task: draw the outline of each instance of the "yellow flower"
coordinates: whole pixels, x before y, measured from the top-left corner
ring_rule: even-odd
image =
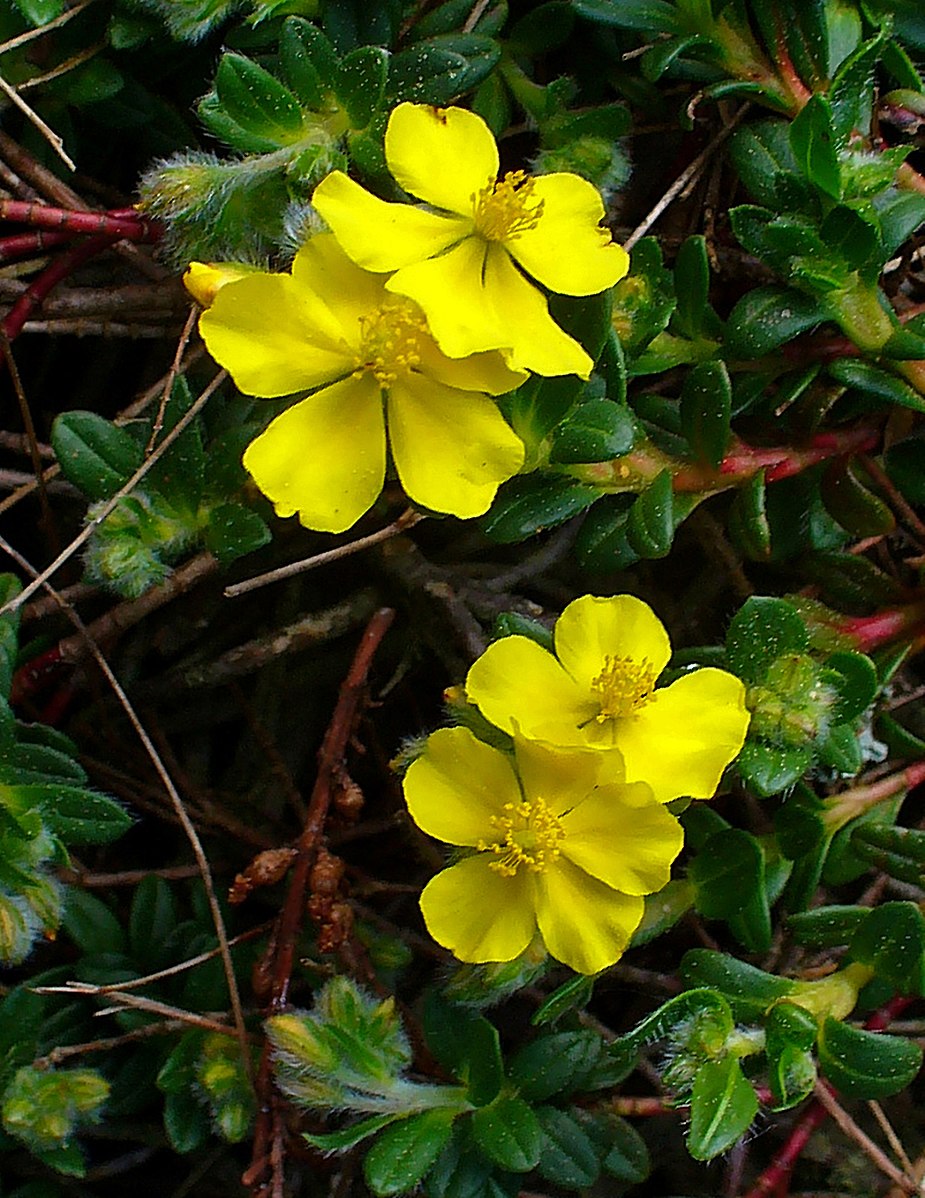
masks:
[[[465,728],[440,729],[428,738],[423,754],[409,768],[403,786],[411,818],[428,834],[472,852],[433,878],[421,893],[421,909],[430,935],[465,962],[510,961],[525,950],[538,932],[550,954],[580,973],[596,973],[618,960],[643,915],[643,896],[661,889],[669,879],[671,865],[682,847],[683,834],[677,819],[657,803],[648,785],[625,783],[620,755],[567,750],[515,739],[515,760],[478,740]]]
[[[386,467],[386,421],[393,460],[404,489],[412,500],[430,509],[466,518],[486,512],[501,482],[515,474],[523,463],[524,449],[490,397],[514,389],[525,377],[509,368],[497,352],[452,361],[438,349],[416,304],[384,291],[382,279],[360,269],[347,258],[329,233],[314,237],[298,252],[289,275],[260,272],[222,286],[200,319],[200,330],[210,354],[229,371],[243,393],[260,397],[277,397],[311,389],[317,390],[279,415],[244,453],[245,466],[281,516],[297,514],[305,527],[332,532],[346,531],[373,504],[382,489]]]
[[[749,721],[743,684],[732,674],[715,668],[696,669],[659,690],[655,686],[670,657],[670,641],[660,621],[643,601],[627,595],[604,598],[585,595],[567,605],[555,627],[555,656],[527,637],[511,636],[495,641],[471,667],[466,682],[467,695],[487,719],[503,730],[556,744],[619,750],[624,760],[627,780],[648,782],[660,803],[685,795],[704,799],[713,796],[723,771],[741,749]]]
[[[249,264],[232,262],[208,263],[192,262],[183,275],[183,282],[187,290],[202,307],[209,307],[220,289],[226,285],[260,272],[260,268]]]
[[[443,109],[402,102],[391,114],[385,138],[386,159],[391,172],[404,191],[442,211],[437,212],[377,199],[343,173],[335,170],[317,186],[312,201],[353,261],[374,272],[395,272],[387,284],[388,290],[412,298],[422,307],[440,348],[452,358],[490,349],[503,349],[513,365],[545,375],[577,374],[587,378],[593,364],[584,349],[551,320],[545,297],[530,279],[555,292],[576,296],[600,293],[626,274],[629,257],[600,225],[605,213],[600,195],[591,183],[574,174],[562,172],[533,177],[517,170],[498,178],[499,156],[494,137],[480,116],[460,108]]]

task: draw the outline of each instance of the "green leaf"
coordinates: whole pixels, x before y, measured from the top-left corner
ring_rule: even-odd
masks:
[[[567,1189],[582,1190],[594,1184],[600,1172],[598,1156],[591,1140],[575,1115],[552,1107],[539,1107],[536,1113],[544,1136],[544,1142],[537,1169],[542,1177],[555,1185],[559,1185]]]
[[[602,461],[622,456],[632,449],[636,433],[636,423],[630,407],[605,399],[592,399],[579,404],[556,432],[549,458],[550,463],[570,464]]]
[[[765,880],[765,859],[763,850],[755,837],[743,830],[731,828],[713,835],[696,855],[689,869],[689,876],[695,887],[695,906],[703,916],[727,921],[747,949],[753,952],[767,952],[771,942],[771,924]]]
[[[38,809],[48,830],[59,836],[68,844],[91,844],[106,843],[119,837],[131,827],[133,819],[117,802],[101,794],[81,788],[56,785],[26,784],[6,788],[7,794],[2,796],[2,801],[16,811]]]
[[[793,983],[786,979],[768,973],[726,954],[706,949],[688,950],[682,959],[680,973],[684,986],[709,987],[709,992],[719,992],[727,1000],[736,1019],[750,1021],[760,1019],[766,1010],[777,1001],[788,996],[792,992]]]
[[[502,1168],[518,1173],[527,1172],[538,1164],[544,1145],[544,1135],[536,1114],[525,1101],[517,1097],[502,1097],[490,1105],[477,1110],[472,1114],[471,1124],[475,1143],[488,1159]]]
[[[697,987],[671,998],[628,1033],[609,1045],[609,1051],[622,1056],[638,1050],[648,1042],[668,1036],[689,1036],[693,1033],[720,1046],[733,1031],[734,1021],[730,1005],[724,997],[713,989]],[[697,965],[697,961],[691,961],[692,971]]]
[[[558,1094],[565,1094],[581,1088],[585,1078],[598,1062],[602,1052],[602,1042],[599,1034],[589,1031],[574,1031],[542,1036],[521,1048],[511,1060],[508,1072],[521,1097],[531,1103],[542,1102]]]
[[[364,1158],[363,1170],[366,1181],[373,1193],[381,1198],[404,1193],[416,1186],[434,1163],[450,1139],[455,1112],[438,1109],[411,1116],[395,1125],[379,1137]]]
[[[704,329],[705,319],[709,312],[709,294],[710,270],[705,237],[700,234],[686,238],[680,247],[674,267],[674,280],[677,303],[673,326],[687,338],[697,339]]]
[[[517,542],[544,530],[559,525],[592,505],[600,496],[597,490],[564,477],[547,477],[533,475],[516,478],[502,486],[490,511],[482,520],[482,527],[487,536],[496,542],[505,543]]]
[[[645,79],[654,82],[659,80],[676,62],[690,51],[704,50],[709,58],[715,54],[715,45],[711,39],[697,34],[690,34],[657,42],[643,53],[640,66]],[[692,57],[696,59],[699,56],[695,53]]]
[[[369,125],[373,115],[383,102],[389,63],[389,52],[377,46],[366,45],[352,51],[340,62],[336,75],[334,89],[339,100],[345,107],[353,129],[364,129]]]
[[[324,1153],[346,1151],[402,1117],[393,1113],[371,1117],[334,1132],[326,1133],[302,1133],[303,1138],[311,1145]]]
[[[878,35],[859,46],[841,63],[833,79],[829,92],[834,132],[839,143],[844,144],[853,132],[869,134],[874,95],[874,77],[885,39],[883,30]]]
[[[65,478],[76,486],[92,501],[107,500],[122,487],[141,464],[143,457],[143,447],[125,430],[89,411],[73,410],[58,416],[52,427],[51,442]]]
[[[791,122],[784,120],[768,119],[749,124],[735,132],[730,143],[730,157],[744,187],[754,201],[772,208],[780,203],[780,184],[782,179],[800,180],[797,173],[799,168],[791,148],[788,135]]]
[[[226,503],[218,506],[210,511],[204,537],[205,546],[224,565],[258,549],[270,542],[272,535],[265,521],[253,510],[236,503]]]
[[[818,846],[826,837],[826,827],[822,817],[824,810],[823,802],[812,789],[799,783],[779,807],[775,815],[775,827],[781,852],[793,861]]]
[[[884,467],[891,480],[901,491],[906,500],[913,505],[925,506],[925,473],[922,469],[922,462],[925,457],[925,441],[921,437],[913,436],[892,444],[884,453]]]
[[[798,164],[806,177],[831,199],[840,199],[842,192],[842,182],[837,150],[837,139],[831,105],[823,94],[813,94],[791,123],[789,135],[791,148]]]
[[[613,326],[628,356],[632,357],[646,346],[660,332],[666,328],[676,305],[672,273],[663,265],[661,249],[655,237],[643,237],[633,248],[630,255],[630,271],[612,290],[612,318]]]
[[[914,902],[887,902],[872,910],[850,940],[849,951],[854,959],[874,969],[878,977],[888,982],[900,993],[922,994],[925,990],[925,917]]]
[[[865,484],[861,476],[859,467],[847,458],[839,458],[828,465],[823,473],[820,486],[820,493],[827,511],[844,528],[853,535],[859,537],[886,535],[895,530],[896,523],[891,508]]]
[[[809,646],[809,635],[805,623],[793,605],[782,599],[752,595],[733,617],[728,630],[725,644],[728,663],[733,672],[747,683],[763,682],[772,663],[783,655],[801,652]]]
[[[814,298],[788,288],[774,287],[760,287],[748,292],[733,308],[726,325],[726,345],[729,353],[735,357],[745,359],[761,357],[772,352],[802,333],[816,327],[826,319],[826,313]]]
[[[826,371],[837,381],[877,401],[878,408],[882,404],[893,404],[925,413],[925,399],[909,385],[890,373],[864,360],[846,358],[829,364]]]
[[[419,42],[395,54],[389,64],[387,92],[391,100],[443,105],[481,83],[493,70],[500,58],[500,46],[491,38],[474,33],[460,33],[444,35]]]
[[[640,1134],[627,1120],[612,1117],[606,1120],[604,1146],[607,1150],[601,1165],[607,1173],[621,1181],[634,1185],[644,1182],[652,1170],[652,1165],[648,1148],[645,1141]]]
[[[129,920],[129,941],[133,956],[147,968],[153,971],[169,963],[165,958],[164,950],[167,940],[177,924],[178,914],[173,892],[167,881],[152,874],[144,878],[137,887],[133,896]]]
[[[680,399],[680,413],[682,430],[690,445],[695,458],[716,468],[720,466],[729,443],[732,400],[730,377],[725,363],[721,360],[702,362],[693,367],[685,378]]]
[[[822,1073],[842,1095],[849,1098],[878,1099],[900,1092],[913,1081],[922,1065],[922,1049],[911,1041],[847,1026],[828,1016],[820,1029],[817,1045],[818,1060]]]
[[[90,892],[76,887],[68,887],[66,894],[61,923],[62,928],[81,952],[87,956],[109,953],[118,954],[125,952],[127,948],[126,937],[119,921],[107,905]]]
[[[787,925],[797,943],[813,948],[830,948],[848,945],[854,934],[867,918],[869,910],[852,905],[831,905],[793,914],[788,917]]]
[[[755,740],[748,740],[736,760],[736,765],[744,781],[761,797],[769,797],[778,794],[798,781],[812,764],[813,752],[810,745],[790,746],[781,746]]]
[[[555,428],[565,419],[584,391],[586,386],[575,376],[547,378],[533,376],[505,399],[506,414],[514,430],[527,446],[528,454],[537,455],[544,441]]]
[[[498,1030],[487,1019],[480,1017],[468,1022],[464,1043],[460,1047],[462,1066],[459,1072],[460,1079],[466,1083],[466,1097],[475,1107],[482,1107],[494,1101],[500,1092],[504,1075]]]
[[[194,1151],[210,1138],[212,1131],[209,1115],[190,1090],[189,1091],[165,1094],[164,1105],[164,1128],[170,1145],[178,1154],[186,1154]]]
[[[664,469],[640,495],[630,509],[627,521],[627,538],[631,547],[643,558],[658,558],[667,556],[672,544],[675,528],[672,478],[668,469]]]
[[[575,544],[575,556],[585,571],[606,572],[625,568],[639,560],[639,556],[629,543],[627,536],[628,516],[635,498],[631,494],[604,496],[592,509],[584,521]]]
[[[874,700],[878,690],[877,670],[872,660],[864,654],[851,651],[839,651],[829,655],[825,662],[826,680],[833,683],[838,689],[838,702],[833,714],[834,721],[839,723],[851,720],[864,712]],[[830,677],[829,672],[834,673],[837,677]]]
[[[323,107],[326,94],[333,86],[339,60],[331,44],[322,31],[308,21],[298,17],[290,17],[284,23],[280,37],[279,50],[282,69],[288,83],[305,107],[317,111]]]
[[[292,92],[262,67],[242,55],[227,51],[220,61],[215,80],[215,91],[222,108],[233,121],[248,133],[269,140],[280,146],[293,143],[303,135],[303,119],[301,107]]]
[[[747,1130],[758,1111],[758,1101],[754,1090],[743,1074],[737,1058],[728,1056],[719,1061],[709,1061],[700,1066],[695,1077],[690,1102],[690,1124],[687,1137],[688,1149],[695,1160],[708,1161],[730,1148]]]
[[[593,993],[594,981],[593,977],[585,975],[576,975],[554,990],[537,1009],[531,1019],[532,1026],[541,1026],[552,1023],[568,1012],[587,1005]]]
[[[156,490],[168,498],[173,505],[182,510],[195,511],[199,504],[206,480],[207,462],[199,420],[194,420],[161,456],[148,473],[145,483],[148,490]],[[170,433],[194,403],[195,398],[185,377],[180,375],[174,382],[169,399],[164,408],[161,428],[155,445]]]
[[[12,0],[15,6],[34,27],[40,27],[61,16],[66,8],[65,0]]]
[[[677,28],[678,18],[674,5],[665,0],[572,0],[572,7],[578,15],[599,24],[643,31],[660,32],[673,32]]]
[[[771,533],[765,505],[766,499],[766,488],[765,473],[762,469],[737,489],[727,515],[727,526],[734,545],[749,559],[755,561],[767,560],[771,552]]]

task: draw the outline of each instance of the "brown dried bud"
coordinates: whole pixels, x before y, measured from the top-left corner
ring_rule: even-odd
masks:
[[[329,953],[333,952],[350,937],[353,930],[353,910],[346,902],[336,902],[331,904],[327,919],[319,931],[318,940],[318,948],[321,953]]]
[[[330,853],[323,845],[319,850],[310,877],[310,888],[313,895],[330,898],[334,896],[337,892],[346,868],[342,859]]]
[[[228,901],[232,904],[242,903],[254,889],[274,884],[283,878],[298,852],[295,848],[279,848],[262,852],[255,857],[243,872],[238,874],[229,890]]]
[[[357,819],[364,805],[364,798],[361,788],[346,774],[342,779],[334,799],[334,806],[337,811],[344,819],[352,822]]]

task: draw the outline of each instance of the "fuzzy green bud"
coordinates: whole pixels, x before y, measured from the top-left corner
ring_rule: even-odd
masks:
[[[798,746],[820,738],[828,730],[838,699],[837,690],[821,678],[821,667],[807,656],[800,654],[785,654],[772,664],[763,683],[749,687],[746,698],[746,705],[752,713],[750,733],[779,745]]]
[[[94,531],[89,543],[86,558],[87,573],[91,580],[108,585],[126,598],[136,598],[150,588],[163,582],[171,572],[170,561],[176,558],[193,542],[199,531],[200,515],[176,510],[162,495],[138,491],[120,500],[114,509]],[[103,504],[90,506],[87,520],[94,521]]]
[[[96,1121],[109,1093],[109,1083],[94,1070],[82,1069],[62,1071],[40,1070],[31,1065],[19,1068],[5,1091],[0,1109],[4,1130],[37,1150],[55,1148],[67,1142],[81,1123]]]
[[[248,1135],[256,1111],[254,1095],[242,1060],[237,1042],[215,1032],[206,1036],[195,1069],[196,1080],[206,1098],[219,1133],[227,1142],[238,1143]]]

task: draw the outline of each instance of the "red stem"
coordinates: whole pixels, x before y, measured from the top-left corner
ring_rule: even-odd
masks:
[[[859,651],[866,653],[917,630],[925,623],[925,599],[902,607],[882,610],[866,617],[845,617],[837,622],[837,630],[848,637]]]
[[[34,232],[26,233],[0,238],[0,262],[10,261],[37,253],[61,244],[70,242],[73,238],[73,234],[68,232],[57,232],[38,230]]]
[[[161,227],[155,222],[146,220],[132,210],[120,209],[113,212],[85,212],[18,200],[0,200],[0,220],[12,221],[49,229],[67,229],[74,233],[93,234],[104,234],[121,239],[144,242],[156,241],[161,233]]]
[[[33,312],[40,306],[51,290],[84,262],[95,256],[113,244],[119,238],[114,235],[98,235],[87,239],[61,255],[43,271],[11,307],[0,325],[6,338],[11,341],[18,335]]]

